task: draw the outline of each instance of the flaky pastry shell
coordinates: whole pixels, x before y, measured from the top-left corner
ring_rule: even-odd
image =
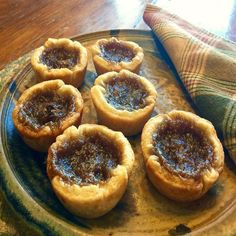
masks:
[[[92,100],[96,110],[99,122],[100,123],[114,130],[121,131],[124,135],[129,136],[137,134],[141,131],[144,125],[150,117],[151,114],[154,108],[155,102],[157,97],[157,93],[154,86],[148,80],[143,77],[133,73],[127,70],[122,70],[119,72],[109,72],[99,76],[95,81],[94,85],[91,89],[91,94]],[[131,111],[125,110],[121,110],[117,109],[108,103],[105,97],[106,89],[106,83],[114,78],[127,78],[135,80],[142,85],[144,89],[148,94],[145,100],[145,106],[139,109]]]
[[[173,110],[167,114],[161,114],[154,117],[149,120],[144,127],[141,138],[141,143],[147,174],[150,180],[153,184],[162,194],[175,201],[184,202],[192,201],[198,199],[206,193],[209,189],[217,180],[223,169],[224,163],[224,154],[222,145],[219,140],[213,125],[209,121],[189,112]],[[161,164],[159,154],[154,151],[153,140],[153,135],[159,126],[168,119],[174,120],[177,119],[181,119],[187,122],[195,128],[193,129],[198,129],[208,140],[213,149],[213,161],[209,168],[202,170],[200,178],[197,179],[184,177],[170,172]]]
[[[83,82],[88,62],[87,49],[84,47],[77,41],[73,41],[69,39],[65,38],[55,39],[49,38],[44,45],[36,49],[35,50],[32,55],[31,60],[32,67],[39,81],[59,79],[63,80],[66,84],[70,84],[76,87],[80,87]],[[72,51],[78,52],[79,58],[76,65],[71,68],[61,68],[51,69],[40,61],[40,58],[44,50],[48,49],[52,49],[54,48],[61,48]]]
[[[56,138],[59,134],[63,133],[64,130],[72,125],[79,125],[81,121],[82,114],[83,108],[83,100],[79,91],[74,87],[70,85],[66,85],[62,80],[50,80],[52,81],[47,81],[39,83],[31,87],[23,92],[16,104],[12,114],[13,123],[20,134],[25,143],[33,149],[37,151],[43,152],[47,152],[50,145],[54,142]],[[43,126],[38,129],[35,129],[25,124],[20,120],[19,115],[20,110],[24,103],[31,99],[33,97],[40,93],[46,91],[55,91],[57,94],[65,96],[72,96],[74,100],[73,101],[75,109],[61,121],[60,125],[52,128],[51,126],[47,125]]]
[[[130,144],[121,132],[116,132],[111,130],[104,126],[92,124],[82,124],[78,129],[74,126],[67,128],[62,135],[58,136],[55,143],[53,143],[49,150],[47,161],[47,172],[54,190],[61,203],[71,212],[76,215],[86,218],[95,218],[104,215],[116,205],[123,195],[127,186],[129,176],[130,176],[134,161],[134,154]],[[53,171],[53,163],[52,165],[53,152],[59,148],[66,142],[97,134],[101,135],[110,140],[115,144],[120,153],[118,166],[110,171],[110,177],[105,181],[100,182],[97,184],[81,185],[74,183],[69,183],[65,181],[58,175],[54,176]]]
[[[102,39],[98,40],[92,48],[93,59],[94,65],[98,75],[111,71],[115,71],[118,72],[123,69],[125,69],[135,73],[138,73],[139,71],[144,57],[143,50],[137,43],[131,41],[119,40],[117,38],[113,37],[109,39]],[[108,43],[115,43],[120,44],[126,47],[131,50],[134,54],[134,56],[132,60],[128,62],[123,61],[119,62],[115,62],[109,61],[105,59],[101,56],[101,52],[100,45],[104,45]]]

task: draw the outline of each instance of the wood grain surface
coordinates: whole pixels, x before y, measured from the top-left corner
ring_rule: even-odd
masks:
[[[118,0],[114,1],[100,0],[80,0],[60,1],[54,0],[50,1],[46,0],[34,1],[31,0],[17,1],[12,0],[8,1],[1,0],[0,3],[0,61],[0,70],[5,65],[11,61],[39,46],[45,42],[48,37],[71,37],[75,35],[96,31],[120,28],[135,28],[142,18],[144,8],[147,2],[152,2],[154,1],[136,0]]]
[[[149,29],[142,21],[142,15],[146,4],[149,3],[160,5],[187,19],[197,25],[236,42],[236,0],[220,0],[216,2],[213,0],[206,1],[202,0],[185,1],[187,0],[71,0],[67,1],[51,0],[42,0],[38,1],[28,0],[0,0],[0,69],[13,60],[41,45],[50,37],[72,37],[76,35],[97,31],[120,28],[121,29],[130,28]]]

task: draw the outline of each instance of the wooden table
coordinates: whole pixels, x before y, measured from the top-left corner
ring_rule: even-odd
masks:
[[[24,54],[41,45],[50,37],[72,37],[75,35],[96,31],[120,28],[121,29],[130,28],[149,29],[142,20],[142,15],[147,2],[160,5],[172,11],[199,26],[231,40],[236,41],[236,1],[232,0],[221,0],[217,1],[213,0],[194,0],[190,1],[184,0],[107,0],[74,0],[66,1],[46,0],[34,1],[26,0],[18,1],[8,0],[10,1],[0,0],[0,69],[12,61]],[[14,214],[0,195],[0,234],[4,233],[12,235],[18,234],[15,229],[21,223],[19,219],[14,217],[14,222],[8,217]],[[6,217],[8,219],[6,224]]]
[[[132,1],[120,0],[109,1],[103,0],[81,0],[59,1],[53,0],[51,1],[43,0],[35,2],[30,0],[18,1],[0,1],[0,27],[1,31],[0,38],[0,70],[5,65],[11,61],[39,46],[45,42],[48,37],[71,37],[75,35],[96,31],[119,28],[136,28],[141,21],[144,8],[147,2],[151,2],[153,1],[137,0],[130,0]]]
[[[119,28],[140,28],[148,29],[142,21],[142,17],[143,11],[147,2],[161,5],[180,15],[193,23],[232,40],[236,41],[236,1],[232,0],[221,0],[217,1],[211,0],[206,1],[202,0],[195,0],[191,1],[181,0],[95,0],[69,0],[71,1],[41,0],[36,2],[28,0],[16,1],[8,1],[0,0],[0,69],[2,69],[6,64],[22,55],[43,44],[48,37],[72,37],[75,35],[96,31]]]

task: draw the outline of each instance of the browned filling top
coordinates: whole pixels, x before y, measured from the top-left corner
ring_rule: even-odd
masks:
[[[122,62],[120,61],[126,62],[130,62],[135,56],[134,52],[129,48],[120,43],[112,42],[108,42],[108,43],[100,45],[101,57],[103,57],[105,60],[117,63]]]
[[[95,135],[93,136],[66,142],[60,149],[54,150],[52,152],[51,169],[49,175],[53,177],[59,175],[62,179],[71,183],[75,183],[81,186],[92,184],[96,184],[100,182],[105,181],[110,177],[110,170],[116,167],[119,163],[119,154],[117,149],[114,144],[110,141],[99,135]]]
[[[76,111],[75,110],[74,98],[71,96],[67,96],[67,97],[59,95],[54,91],[43,91],[35,95],[30,99],[25,102],[21,107],[19,113],[19,120],[26,125],[36,130],[41,128],[44,126],[58,127],[65,117],[72,112]]]
[[[172,173],[177,174],[184,177],[191,177],[196,179],[200,177],[203,170],[209,168],[213,161],[213,148],[207,139],[202,133],[189,123],[181,119],[177,119],[175,120],[169,120],[165,122],[159,127],[157,131],[153,136],[154,150],[157,155],[161,157],[160,160],[165,167]]]
[[[114,78],[107,82],[106,85],[106,92],[105,97],[108,103],[118,110],[126,110],[131,111],[143,108],[146,104],[145,99],[147,97],[147,93],[139,82],[134,79],[126,78]]]
[[[43,51],[41,56],[40,57],[40,62],[44,64],[50,69],[55,69],[66,68],[70,69],[74,67],[76,65],[79,58],[78,52],[73,51],[64,49],[65,48],[48,48]]]

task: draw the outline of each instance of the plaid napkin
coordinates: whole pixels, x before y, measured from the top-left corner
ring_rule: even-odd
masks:
[[[146,23],[151,27],[166,50],[176,69],[180,78],[198,109],[201,116],[211,121],[214,125],[225,147],[236,164],[236,44],[219,37],[202,29],[196,27],[175,15],[169,13],[159,7],[148,4],[145,10],[143,18]]]

